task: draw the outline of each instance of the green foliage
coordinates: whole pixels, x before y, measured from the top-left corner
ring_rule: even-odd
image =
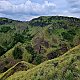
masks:
[[[24,61],[22,61],[15,64],[15,65],[5,72],[4,72],[2,76],[0,76],[0,79],[2,80],[7,78],[13,74],[18,71],[27,71],[29,69],[34,67],[36,65],[33,65]],[[14,69],[15,69],[15,70],[14,71]]]
[[[65,39],[71,41],[73,40],[73,36],[71,34],[63,32],[62,35],[64,40]]]
[[[33,63],[35,62],[35,64],[37,60],[36,61],[33,60],[37,59],[37,57],[39,52],[40,55],[39,56],[45,56],[45,60],[47,60],[48,56],[46,55],[52,52],[48,51],[51,49],[54,53],[54,50],[60,53],[61,55],[65,53],[68,49],[67,49],[63,47],[63,49],[60,45],[62,41],[63,43],[63,40],[65,44],[67,42],[68,45],[70,45],[69,49],[70,48],[71,48],[80,43],[80,41],[79,37],[80,33],[79,28],[80,30],[79,24],[80,26],[80,20],[76,18],[59,16],[43,16],[32,20],[28,22],[17,21],[5,18],[0,18],[0,29],[4,30],[6,31],[0,32],[0,45],[3,46],[4,49],[6,49],[4,53],[2,50],[3,54],[2,52],[3,56],[5,53],[6,52],[11,49],[19,42],[21,42],[23,46],[23,44],[26,44],[27,45],[27,49],[25,50],[24,48],[24,55],[22,55],[24,58],[24,60],[28,61],[28,58],[30,58],[30,61],[29,62]],[[44,57],[42,57],[42,60],[40,61],[44,61]],[[55,58],[53,57],[53,55],[51,59]],[[28,45],[31,44],[30,46]],[[13,54],[8,54],[11,55]],[[25,54],[25,58],[24,56]],[[64,50],[65,49],[67,50]]]
[[[66,80],[74,80],[74,76],[72,72],[70,71],[72,70],[68,70],[66,73]]]
[[[0,18],[0,57],[1,55],[0,60],[2,61],[1,64],[2,65],[3,64],[4,69],[5,72],[6,68],[8,69],[11,68],[6,66],[8,65],[7,62],[6,64],[4,60],[11,58],[10,60],[13,59],[16,61],[18,60],[22,61],[23,60],[37,65],[41,63],[41,65],[37,71],[37,69],[38,67],[31,71],[32,72],[28,74],[27,78],[34,80],[59,80],[74,79],[73,77],[77,74],[74,70],[76,69],[77,72],[77,68],[79,72],[80,69],[77,67],[79,67],[79,62],[74,59],[77,59],[76,55],[78,54],[79,56],[78,52],[76,51],[77,54],[73,55],[75,56],[72,56],[73,54],[68,56],[68,54],[66,56],[65,52],[66,52],[71,48],[75,46],[80,44],[80,19],[71,17],[55,16],[43,16],[38,18],[37,18],[27,22],[17,21],[5,18]],[[51,63],[45,62],[43,63],[42,62],[49,59],[53,59],[54,57],[54,60],[48,61]],[[22,72],[20,73],[27,75],[28,72],[24,71],[27,73]],[[20,79],[22,80],[26,80],[26,78],[24,77]],[[9,60],[9,63],[13,64],[14,61],[10,62]],[[77,64],[78,66],[76,67],[73,65]],[[79,80],[78,77],[74,80]],[[70,68],[72,65],[73,70]],[[64,57],[58,57],[62,55]],[[77,62],[73,64],[74,61],[76,61]],[[18,46],[17,44],[20,42],[20,43]],[[1,66],[0,69],[1,71],[2,66]],[[70,54],[73,52],[68,53]],[[14,71],[15,70],[11,71],[14,72]],[[72,59],[73,57],[73,60],[70,59]],[[55,60],[57,59],[58,61]],[[65,57],[64,55],[65,53]],[[68,57],[70,56],[70,58]],[[32,73],[33,71],[33,75]],[[30,78],[29,76],[30,74]],[[19,78],[18,80],[20,80]],[[79,60],[79,57],[78,58]],[[5,63],[5,66],[4,64]],[[34,77],[31,77],[32,76]]]
[[[34,59],[35,64],[40,64],[42,62],[43,56],[39,54],[38,53]]]
[[[16,46],[13,52],[13,55],[14,59],[22,59],[23,49],[18,46],[17,48]]]
[[[76,35],[76,31],[73,29],[69,30],[68,33],[72,35]]]
[[[7,80],[79,80],[80,78],[79,74],[80,76],[80,57],[79,59],[80,55],[80,45],[78,46],[77,46],[74,48],[70,50],[62,56],[55,59],[54,59],[44,62],[41,64],[35,67],[34,68],[27,71],[22,71],[14,73],[14,74],[6,79]]]
[[[4,33],[8,32],[11,28],[8,26],[2,26],[0,30],[0,32],[4,32]]]
[[[20,42],[22,42],[23,43],[25,39],[23,35],[19,33],[15,33],[14,36],[14,41],[15,43]]]
[[[30,53],[32,56],[32,60],[28,61],[31,63],[32,62],[35,64],[40,64],[42,62],[42,58],[43,58],[42,54],[39,54],[35,52],[31,45],[27,46],[26,47],[26,48],[29,54]]]
[[[34,55],[35,51],[34,53],[34,50],[31,45],[27,45],[29,46],[26,46],[27,51],[31,54]]]
[[[72,41],[74,37],[76,34],[75,30],[73,29],[70,30],[66,32],[61,33],[63,37],[63,39],[65,39],[69,41]]]
[[[6,49],[2,46],[0,44],[0,56],[2,56],[6,51]]]

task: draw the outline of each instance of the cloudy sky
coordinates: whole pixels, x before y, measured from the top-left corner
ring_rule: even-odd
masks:
[[[68,16],[79,17],[80,19],[80,0],[0,0],[0,17],[5,17],[13,19],[25,21],[26,20],[31,20],[33,18],[40,16],[53,16],[51,15],[55,16],[53,15],[57,16],[55,15]]]

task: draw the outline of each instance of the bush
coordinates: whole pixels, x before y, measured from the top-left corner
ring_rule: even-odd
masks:
[[[13,52],[13,55],[14,59],[22,59],[22,56],[23,52],[22,48],[18,46],[17,48],[16,46]]]
[[[43,56],[40,54],[36,53],[31,45],[27,46],[26,45],[26,49],[28,52],[29,53],[32,55],[32,61],[31,59],[30,63],[39,64],[43,61],[42,60]]]
[[[63,36],[63,39],[65,39],[69,41],[72,41],[73,39],[73,35],[71,35],[71,34],[67,32],[63,32],[61,35]]]
[[[74,29],[72,29],[67,32],[72,35],[76,35],[76,33]]]
[[[2,56],[6,51],[6,49],[2,46],[0,44],[0,56]]]
[[[42,61],[43,56],[39,54],[37,54],[34,60],[36,64],[40,64]]]
[[[28,62],[32,63],[35,58],[37,54],[37,52],[36,54],[32,46],[31,45],[27,45],[29,46],[26,46],[26,51],[27,49],[28,53],[32,55],[32,60]]]
[[[15,33],[14,37],[14,41],[15,43],[20,42],[22,42],[23,44],[24,40],[24,36],[23,35],[19,33]]]
[[[76,34],[75,30],[73,29],[69,30],[67,32],[63,32],[62,34],[63,38],[67,40],[72,41],[74,37]]]
[[[4,32],[4,33],[8,32],[11,28],[8,26],[2,26],[0,30],[0,32]]]

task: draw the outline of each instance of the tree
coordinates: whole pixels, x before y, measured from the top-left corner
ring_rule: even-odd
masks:
[[[71,34],[67,32],[63,32],[61,35],[63,36],[63,39],[65,39],[69,41],[72,41],[73,39],[73,35],[71,35]]]
[[[23,50],[22,49],[20,46],[19,46],[15,47],[15,48],[13,52],[13,55],[14,59],[22,59]]]
[[[23,35],[19,33],[15,33],[14,37],[14,41],[15,43],[19,42],[23,43],[25,39]]]
[[[40,64],[42,61],[43,56],[41,54],[37,54],[34,60],[35,64]]]
[[[0,30],[0,32],[4,32],[4,33],[8,32],[11,28],[8,26],[2,26]]]
[[[2,56],[5,52],[6,51],[4,47],[0,45],[0,56]]]

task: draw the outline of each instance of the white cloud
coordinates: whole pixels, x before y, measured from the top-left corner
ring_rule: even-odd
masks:
[[[5,1],[4,0],[0,1],[0,12],[4,12],[9,11],[11,10],[13,6],[12,5],[9,1]]]
[[[42,16],[48,16],[46,15],[50,16],[57,15],[69,16],[73,16],[78,17],[80,13],[80,0],[49,0],[45,1],[43,0],[43,3],[36,2],[32,2],[32,0],[23,0],[25,1],[21,0],[20,1],[22,2],[18,2],[17,0],[0,0],[0,17],[6,17],[14,19],[23,20],[29,20],[35,17]],[[51,1],[53,2],[48,2]],[[67,3],[68,1],[68,5]]]
[[[11,3],[10,2],[5,0],[1,0],[0,3],[0,13],[9,14],[9,15],[12,14],[20,14],[33,15],[38,15],[45,14],[43,15],[54,12],[54,9],[56,5],[53,3],[49,3],[51,2],[46,1],[42,4],[32,2],[29,0],[27,0],[24,4],[20,4],[16,5]]]

